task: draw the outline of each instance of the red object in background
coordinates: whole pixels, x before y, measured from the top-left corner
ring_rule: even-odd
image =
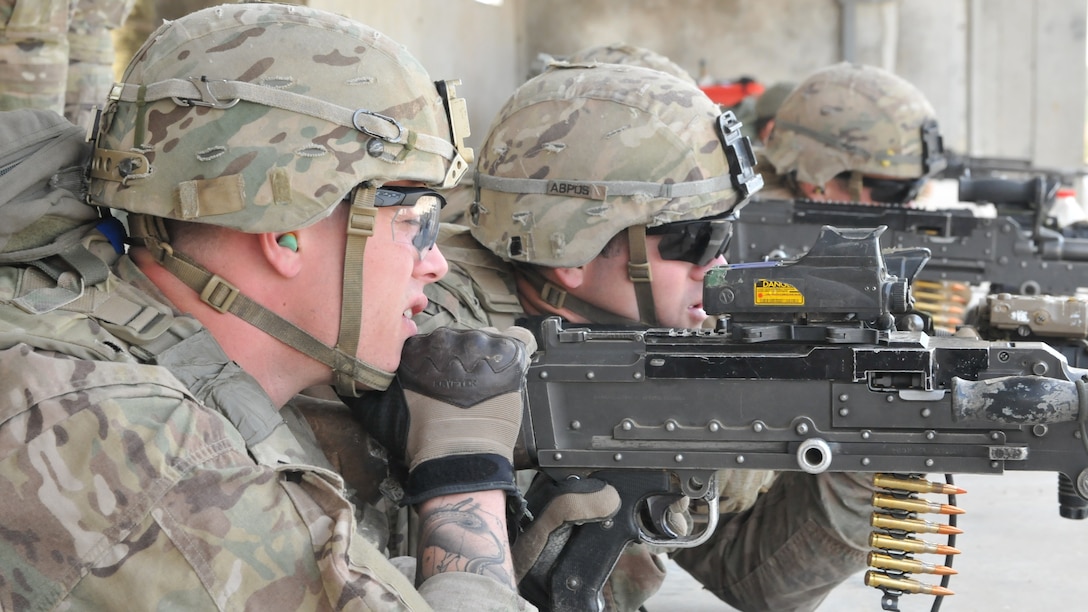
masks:
[[[734,106],[748,96],[759,95],[764,92],[765,87],[757,81],[746,79],[741,80],[701,86],[700,88],[713,102],[729,107]]]

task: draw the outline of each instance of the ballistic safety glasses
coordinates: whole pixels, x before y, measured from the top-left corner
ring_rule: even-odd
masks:
[[[725,214],[696,220],[682,221],[646,228],[647,235],[663,236],[658,246],[662,258],[670,260],[683,261],[703,266],[726,252],[733,234],[733,223],[737,216],[731,212]]]
[[[374,207],[398,207],[392,222],[392,234],[394,242],[413,246],[417,251],[421,260],[425,257],[436,241],[440,227],[439,214],[446,202],[440,194],[426,187],[383,186],[376,189]]]

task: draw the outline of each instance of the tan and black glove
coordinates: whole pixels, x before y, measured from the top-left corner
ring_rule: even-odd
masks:
[[[383,396],[383,400],[356,411],[367,428],[393,455],[407,466],[408,475],[403,504],[415,504],[443,495],[496,489],[516,493],[512,457],[524,410],[525,375],[536,344],[531,332],[523,328],[513,327],[503,332],[490,328],[475,330],[438,329],[426,335],[412,337],[406,341],[396,379],[403,394],[392,388]],[[354,398],[342,398],[352,406],[360,405]]]
[[[620,495],[614,487],[602,480],[594,478],[582,478],[557,481],[542,473],[535,477],[525,496],[532,515],[532,520],[525,522],[512,547],[515,570],[520,592],[530,601],[542,609],[550,609],[551,570],[570,539],[572,528],[589,523],[595,523],[613,518],[621,507]]]

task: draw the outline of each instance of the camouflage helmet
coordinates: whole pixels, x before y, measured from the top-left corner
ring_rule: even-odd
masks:
[[[662,71],[694,84],[695,80],[690,73],[682,68],[667,57],[651,50],[621,42],[614,43],[586,48],[567,57],[566,61],[573,64],[594,62],[641,66]]]
[[[798,181],[822,186],[836,175],[848,171],[897,179],[920,179],[934,174],[946,165],[934,108],[917,88],[897,75],[876,67],[844,62],[817,71],[800,83],[783,101],[775,116],[775,124],[766,146],[766,155],[778,174],[794,173]]]
[[[95,204],[161,217],[208,223],[253,233],[284,231],[304,227],[328,215],[353,187],[366,181],[378,184],[392,180],[412,180],[435,186],[454,185],[472,158],[459,140],[468,134],[463,100],[455,99],[449,83],[433,83],[421,65],[403,47],[369,27],[340,16],[302,6],[256,3],[224,5],[198,11],[160,27],[134,56],[120,82],[113,87],[101,120],[92,170],[91,197]]]
[[[796,87],[797,83],[793,81],[779,81],[766,88],[763,93],[759,95],[754,104],[754,117],[757,121],[762,120],[768,120],[774,118],[782,104],[787,97]]]
[[[750,144],[740,133],[740,125],[731,112],[724,113],[696,86],[667,73],[638,66],[609,64],[579,65],[556,64],[521,86],[504,105],[485,139],[476,169],[476,201],[469,210],[471,232],[478,241],[505,260],[555,267],[578,267],[595,258],[614,235],[631,226],[649,227],[724,214],[741,204],[763,183],[754,170]]]

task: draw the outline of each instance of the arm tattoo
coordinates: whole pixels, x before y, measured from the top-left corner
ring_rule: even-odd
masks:
[[[489,576],[516,590],[516,583],[511,571],[509,544],[506,539],[505,517],[498,517],[482,508],[471,496],[456,503],[442,505],[420,513],[421,529],[417,582],[442,572],[461,571]]]

